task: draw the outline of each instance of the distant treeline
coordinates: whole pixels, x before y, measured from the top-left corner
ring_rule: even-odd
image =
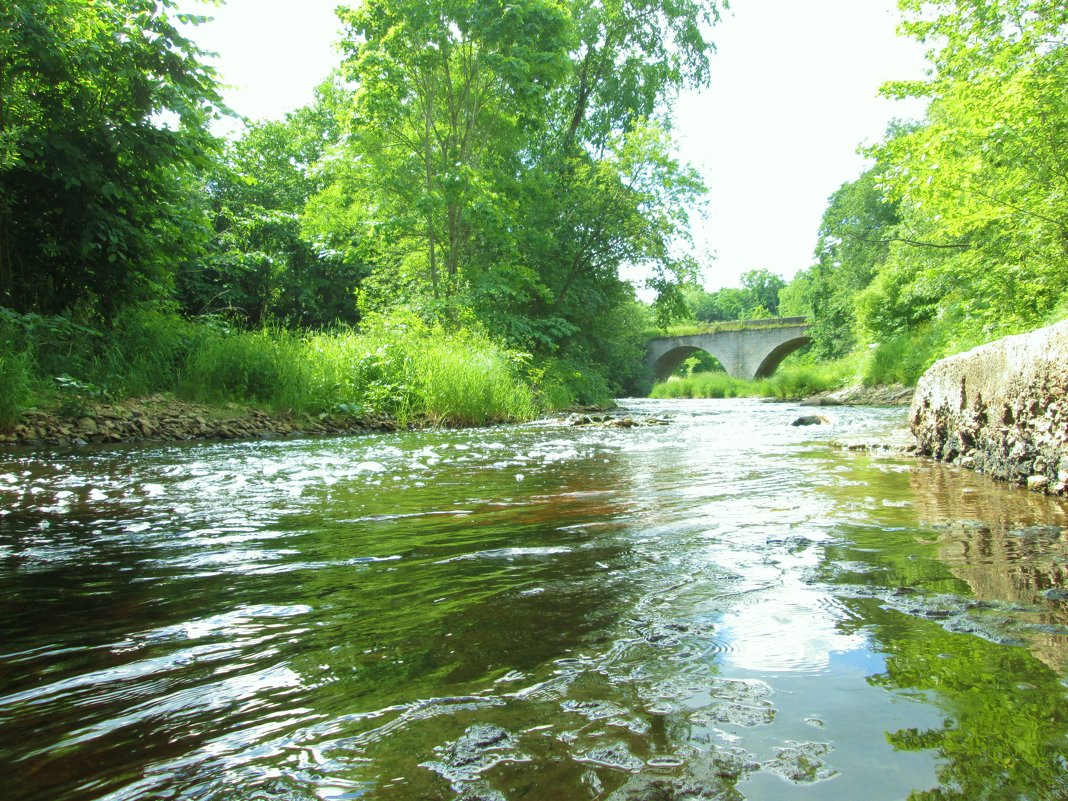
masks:
[[[763,270],[746,274],[741,288],[709,293],[690,287],[686,296],[696,320],[717,320],[768,313],[810,316],[814,323],[810,362],[851,357],[868,382],[913,382],[936,359],[998,337],[1028,330],[1068,316],[1068,5],[1038,0],[927,2],[899,0],[905,16],[902,31],[929,46],[930,73],[924,81],[886,83],[883,92],[890,97],[916,97],[930,100],[925,120],[891,125],[883,141],[865,151],[873,163],[861,176],[833,193],[823,216],[814,263],[787,284]]]

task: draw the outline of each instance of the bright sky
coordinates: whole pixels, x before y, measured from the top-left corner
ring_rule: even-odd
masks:
[[[921,77],[924,70],[921,46],[894,34],[898,19],[895,0],[733,0],[733,10],[712,33],[717,46],[711,88],[684,96],[679,104],[676,130],[683,158],[701,169],[710,191],[706,218],[695,220],[694,234],[708,289],[737,285],[741,272],[763,267],[788,278],[811,263],[819,222],[829,195],[864,168],[856,147],[879,140],[891,118],[920,116],[923,108],[877,98],[878,87],[886,80]],[[216,63],[231,88],[225,95],[236,112],[251,118],[277,118],[311,100],[313,89],[339,60],[334,44],[340,28],[333,11],[339,0],[232,0],[215,9],[189,1],[185,9],[215,17],[213,21],[194,30],[193,37],[203,48],[219,53]]]

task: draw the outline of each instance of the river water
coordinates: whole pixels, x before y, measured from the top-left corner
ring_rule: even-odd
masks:
[[[322,439],[0,455],[0,755],[7,798],[48,801],[158,799],[309,801],[313,799],[464,799],[468,801],[604,799],[1060,799],[1068,797],[1068,506],[970,474],[900,456],[830,447],[830,440],[885,436],[905,425],[902,409],[835,409],[832,426],[790,427],[801,407],[745,401],[625,401],[630,415],[671,419],[668,425],[605,430],[548,422],[499,428]]]

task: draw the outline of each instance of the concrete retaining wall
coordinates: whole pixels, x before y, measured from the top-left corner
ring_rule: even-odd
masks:
[[[1064,495],[1068,489],[1068,321],[1029,333],[1006,338],[938,362],[920,379],[911,408],[910,421],[919,452],[1037,490]]]

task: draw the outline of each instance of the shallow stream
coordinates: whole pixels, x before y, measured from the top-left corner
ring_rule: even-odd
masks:
[[[829,447],[829,441],[885,437],[904,426],[903,409],[835,409],[832,426],[791,427],[801,407],[745,401],[626,401],[627,414],[670,419],[670,425],[604,429],[549,422],[499,428],[338,438],[0,455],[0,754],[8,797],[22,801],[438,799],[477,801],[736,799],[760,800],[1063,799],[1068,793],[1068,505],[971,474],[901,456]]]

